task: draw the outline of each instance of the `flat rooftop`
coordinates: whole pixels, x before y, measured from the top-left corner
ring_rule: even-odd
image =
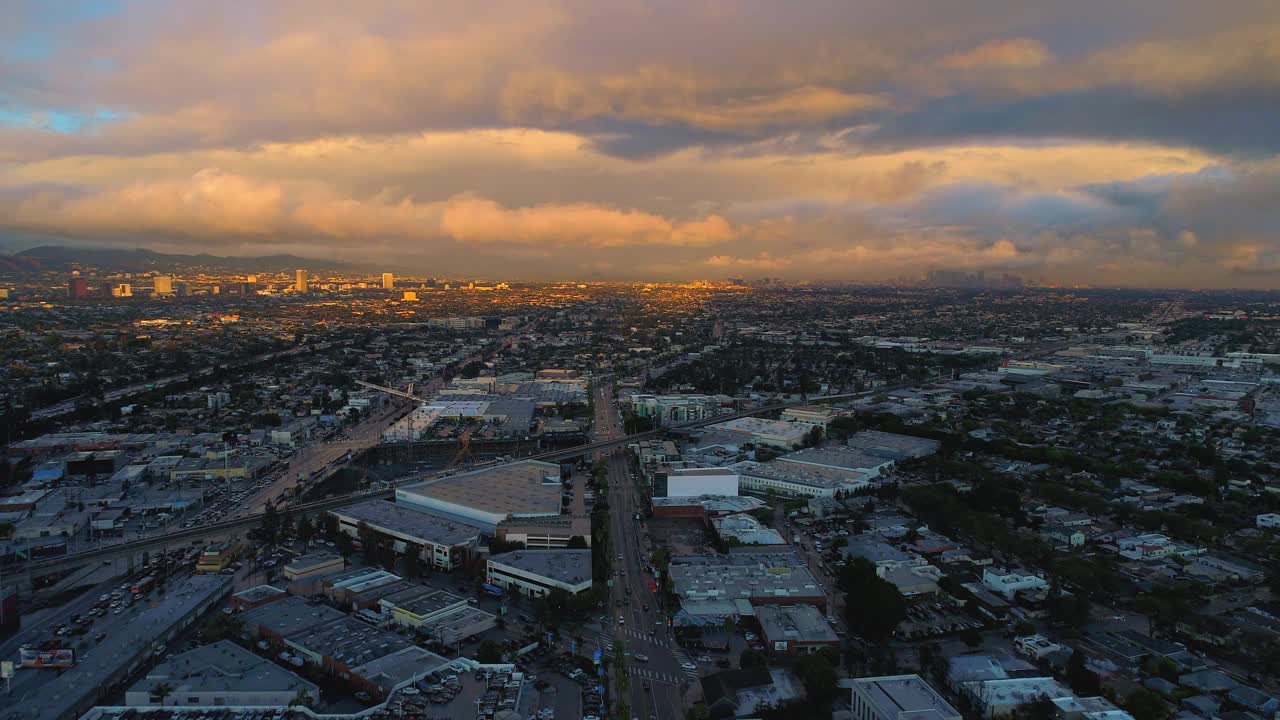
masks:
[[[768,605],[761,605],[755,609],[755,614],[763,630],[765,638],[770,642],[821,643],[838,643],[839,639],[822,613],[815,606],[809,605],[780,606]]]
[[[562,489],[559,464],[534,461],[523,461],[478,470],[449,477],[406,486],[397,489],[397,499],[403,498],[408,503],[428,503],[432,500],[473,509],[496,515],[554,515],[560,513]]]
[[[929,720],[958,719],[962,716],[931,686],[917,675],[899,675],[856,679],[851,681],[851,686],[877,707],[881,716],[892,718],[908,717]]]
[[[518,550],[491,556],[490,562],[506,566],[571,585],[592,580],[591,549],[548,549],[546,550]]]
[[[291,597],[282,600],[257,607],[244,612],[239,617],[246,629],[259,628],[268,630],[282,637],[287,637],[347,616],[334,608],[316,603],[311,603],[299,597]]]
[[[148,692],[160,684],[169,685],[174,697],[222,691],[251,692],[281,692],[305,690],[312,699],[320,697],[317,686],[280,666],[227,640],[223,640],[175,655],[148,672],[144,678],[129,688],[128,693]]]
[[[327,552],[312,552],[299,556],[287,564],[284,569],[296,573],[305,573],[311,569],[342,560],[341,556],[335,553]]]
[[[894,461],[887,458],[874,455],[855,449],[836,446],[830,446],[821,448],[808,448],[789,453],[777,459],[782,462],[805,464],[856,471],[863,471],[876,468]]]
[[[424,540],[439,545],[450,546],[468,544],[483,534],[481,528],[458,521],[442,518],[384,500],[371,500],[366,502],[331,511],[336,515],[358,522],[363,521],[372,526],[420,540]],[[559,491],[557,486],[556,495],[558,504]]]
[[[350,617],[344,616],[338,620],[303,632],[286,639],[289,644],[320,656],[333,659],[352,668],[381,659],[410,647],[411,643],[395,633],[377,628]]]
[[[439,655],[417,646],[410,646],[352,668],[353,673],[388,690],[405,681],[417,677],[448,664],[449,660]]]
[[[234,594],[233,597],[246,602],[259,602],[274,597],[286,594],[286,591],[270,585],[263,584],[249,588]]]
[[[467,602],[464,597],[442,590],[437,589],[424,585],[418,585],[381,598],[381,602],[420,616],[426,616],[457,604]]]

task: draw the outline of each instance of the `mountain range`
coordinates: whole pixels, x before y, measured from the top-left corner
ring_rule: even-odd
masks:
[[[10,254],[0,254],[0,273],[28,274],[50,271],[70,271],[74,269],[89,268],[111,272],[180,272],[196,268],[233,273],[286,272],[298,269],[315,270],[346,270],[357,269],[353,265],[336,261],[306,258],[285,254],[261,256],[231,256],[168,254],[141,248],[127,249],[49,245],[42,245]]]

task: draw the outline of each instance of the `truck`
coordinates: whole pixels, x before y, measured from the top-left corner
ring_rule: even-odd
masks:
[[[144,594],[150,590],[155,584],[155,576],[148,576],[133,584],[130,588],[130,591],[134,594]]]

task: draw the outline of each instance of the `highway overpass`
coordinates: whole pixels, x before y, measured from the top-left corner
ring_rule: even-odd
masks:
[[[17,575],[28,581],[32,578],[62,573],[89,563],[108,563],[123,558],[138,558],[147,553],[190,545],[193,541],[223,538],[262,525],[262,512],[190,528],[158,533],[153,536],[106,545],[61,556],[36,559],[5,566],[6,579],[17,581]],[[627,445],[640,440],[655,437],[672,430],[698,428],[735,419],[769,413],[801,405],[828,402],[865,396],[881,390],[821,396],[796,401],[782,402],[658,429],[521,458],[554,462]],[[394,487],[353,493],[298,505],[278,506],[277,511],[281,517],[309,515],[374,499],[386,499],[393,495]],[[454,471],[404,478],[405,483],[416,482],[458,474]]]

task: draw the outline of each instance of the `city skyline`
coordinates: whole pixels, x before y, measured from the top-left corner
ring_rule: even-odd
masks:
[[[317,6],[282,0],[226,9],[195,3],[18,3],[1,30],[0,121],[0,252],[54,243],[235,256],[286,254],[392,268],[396,275],[670,281],[768,276],[795,282],[878,282],[936,272],[1030,278],[1067,286],[1280,288],[1280,251],[1274,214],[1280,177],[1276,57],[1280,7],[1262,2],[1059,3],[986,1],[947,6],[910,2],[649,5],[541,1],[467,11],[430,3]]]

